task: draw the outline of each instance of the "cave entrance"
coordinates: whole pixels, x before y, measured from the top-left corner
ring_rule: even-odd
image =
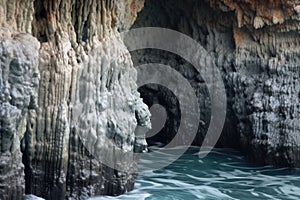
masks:
[[[172,89],[166,87],[159,84],[148,84],[138,88],[141,96],[150,109],[151,115],[152,129],[146,135],[147,142],[149,146],[155,145],[156,146],[162,146],[166,145],[170,146],[170,142],[172,142],[172,146],[187,146],[191,145],[190,141],[190,134],[186,133],[179,137],[177,136],[179,128],[181,124],[181,106],[178,98]],[[172,53],[155,49],[146,49],[132,52],[132,59],[135,66],[138,66],[149,63],[157,63],[171,67],[175,71],[179,73],[189,84],[192,90],[197,97],[196,101],[198,101],[199,106],[206,109],[200,110],[200,120],[198,132],[194,140],[193,145],[200,146],[205,135],[200,133],[205,133],[208,127],[210,118],[210,100],[208,91],[205,83],[197,71],[189,62]],[[182,90],[183,85],[178,84],[176,90]],[[166,79],[170,78],[170,74],[166,74]],[[176,84],[181,82],[176,80]],[[183,90],[188,90],[188,88],[183,88]],[[188,103],[189,98],[190,97],[186,97]]]
[[[152,115],[151,119],[152,125],[152,129],[146,134],[146,138],[148,146],[165,146],[171,142],[178,146],[184,144],[188,145],[184,137],[179,138],[175,138],[180,125],[181,113],[179,102],[175,94],[170,89],[160,85],[154,84],[149,84],[139,88],[139,91],[143,100],[148,106]],[[204,81],[203,80],[196,69],[188,62],[179,56],[172,53],[156,49],[144,49],[131,52],[132,59],[135,66],[151,63],[157,63],[169,66],[179,72],[190,84],[198,98],[198,103],[200,107],[200,122],[198,132],[192,145],[199,146],[201,145],[208,127],[210,119],[210,100],[208,91]],[[192,8],[182,8],[185,6],[190,6],[193,4],[186,4],[178,0],[173,1],[157,0],[146,0],[143,10],[139,13],[134,25],[133,28],[145,27],[161,27],[179,31],[191,36],[188,29],[183,31],[184,25],[177,22],[187,22],[191,17],[186,11]],[[204,27],[200,35],[204,36],[208,34],[207,30]],[[203,4],[205,7],[209,5]],[[189,1],[194,2],[194,0]]]
[[[146,0],[143,10],[139,13],[135,22],[132,28],[149,27],[159,27],[166,28],[178,31],[191,37],[204,47],[206,51],[217,57],[217,49],[228,50],[229,52],[234,50],[234,46],[232,28],[232,21],[225,21],[222,13],[218,11],[212,10],[208,2],[193,0],[184,1],[178,0]],[[175,95],[167,88],[160,85],[151,84],[138,88],[141,96],[150,109],[152,117],[153,130],[149,131],[146,136],[148,145],[164,146],[172,141],[176,135],[179,127],[181,114],[179,102]],[[131,52],[132,59],[135,66],[151,63],[158,63],[169,66],[178,71],[190,84],[196,93],[200,110],[200,121],[197,134],[192,144],[195,146],[201,146],[210,122],[211,112],[211,101],[206,84],[196,69],[188,62],[179,56],[172,53],[156,49],[144,49]],[[235,129],[231,128],[236,124],[235,117],[232,110],[229,110],[231,117],[227,120],[219,142],[217,143],[217,147],[229,147],[238,148],[239,142],[239,137]],[[230,104],[228,107],[233,108]],[[229,90],[229,94],[233,93]],[[181,140],[178,144],[182,144]],[[194,8],[198,9],[196,12]],[[184,140],[184,138],[179,139]]]
[[[157,84],[151,84],[143,86],[139,90],[141,96],[150,109],[151,115],[151,119],[152,129],[146,133],[146,138],[148,146],[163,146],[170,143],[174,138],[177,132],[180,121],[180,117],[181,113],[180,112],[179,103],[175,95],[167,88]]]

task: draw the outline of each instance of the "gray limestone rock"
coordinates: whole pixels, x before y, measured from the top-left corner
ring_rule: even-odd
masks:
[[[186,61],[165,52],[146,51],[130,55],[120,38],[119,31],[130,28],[144,4],[144,0],[99,0],[95,1],[63,0],[58,1],[50,0],[3,0],[0,4],[0,180],[0,199],[23,199],[27,193],[47,199],[83,199],[95,195],[116,195],[132,190],[137,173],[137,159],[134,152],[142,152],[146,149],[145,130],[150,129],[150,113],[140,97],[136,83],[137,76],[132,60],[136,63],[146,63],[152,61],[169,64],[181,73],[191,83],[199,98],[201,124],[194,145],[201,145],[209,122],[211,100],[208,96],[204,81]],[[227,93],[227,116],[224,130],[218,145],[243,149],[249,157],[260,163],[300,167],[300,121],[299,33],[300,5],[293,1],[273,1],[269,4],[264,2],[228,0],[185,1],[175,0],[146,0],[145,10],[139,15],[135,26],[156,26],[174,29],[187,34],[199,42],[213,59],[204,63],[208,65],[213,61],[222,73]],[[143,94],[147,103],[156,102],[155,95],[165,104],[169,119],[165,131],[175,134],[178,126],[179,110],[176,99],[170,92],[155,86],[149,86]],[[208,61],[202,56],[198,62]],[[173,135],[168,138],[161,138],[167,142]],[[149,56],[143,60],[145,53]]]
[[[1,135],[0,174],[0,199],[23,199],[25,194],[31,194],[48,199],[84,199],[90,196],[105,194],[110,195],[116,195],[132,190],[137,173],[136,158],[133,151],[142,151],[145,146],[143,135],[135,135],[135,127],[140,126],[149,128],[150,114],[140,98],[136,84],[136,73],[129,54],[120,37],[117,29],[128,29],[135,19],[137,12],[142,8],[143,2],[130,0],[120,1],[109,0],[89,1],[78,1],[70,0],[54,1],[50,0],[44,1],[38,0],[22,1],[12,0],[0,2],[0,22],[1,26],[0,39],[1,70],[0,83],[0,131]]]
[[[28,123],[30,114],[34,113],[37,106],[37,91],[39,79],[38,62],[38,52],[40,44],[35,38],[28,34],[16,34],[12,36],[7,31],[8,35],[0,38],[0,56],[1,62],[0,75],[0,133],[1,143],[0,147],[1,151],[0,158],[0,172],[1,176],[0,181],[0,199],[12,199],[23,198],[25,187],[24,166],[22,162],[22,156],[20,147],[22,147],[22,141],[29,125]],[[1,32],[9,30],[1,29]]]
[[[242,149],[248,157],[257,163],[299,167],[300,128],[299,130],[300,119],[299,115],[300,111],[299,42],[299,5],[292,1],[278,1],[268,4],[264,1],[259,2],[253,1],[242,2],[238,1],[220,1],[216,0],[198,1],[194,0],[182,1],[165,1],[146,0],[144,8],[137,19],[133,27],[145,27],[149,26],[170,28],[186,34],[200,43],[214,59],[215,63],[221,72],[227,93],[227,114],[225,126],[218,144],[222,147],[232,147]],[[210,99],[200,74],[195,71],[191,65],[178,56],[169,53],[156,50],[136,51],[132,55],[135,64],[152,63],[161,63],[169,65],[181,73],[190,83],[198,95],[201,114],[198,133],[194,141],[194,145],[201,145],[206,132],[210,114]],[[180,111],[176,102],[176,98],[168,91],[156,86],[149,86],[141,89],[142,96],[150,106],[158,100],[169,111],[167,125],[162,131],[161,137],[157,136],[154,140],[168,143],[174,136],[178,128]]]

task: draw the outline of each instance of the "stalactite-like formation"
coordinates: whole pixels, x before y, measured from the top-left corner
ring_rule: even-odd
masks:
[[[82,1],[68,0],[46,0],[24,1],[15,0],[0,2],[1,14],[0,22],[1,26],[1,74],[0,78],[1,104],[1,123],[0,127],[1,137],[1,186],[0,199],[22,199],[25,193],[39,196],[49,199],[63,199],[67,197],[77,199],[100,194],[117,195],[133,189],[134,180],[136,176],[136,162],[132,156],[122,160],[111,149],[118,148],[126,152],[133,152],[135,146],[140,146],[139,140],[135,140],[134,130],[139,120],[135,116],[143,116],[147,118],[139,121],[149,121],[149,113],[139,97],[135,83],[136,73],[131,61],[130,56],[120,38],[118,30],[129,28],[143,4],[143,1],[130,0],[126,1],[104,0]],[[103,156],[114,159],[115,164],[122,166],[121,171],[114,170],[112,166],[106,166],[101,163]],[[140,115],[136,113],[147,112]]]
[[[136,73],[129,53],[121,40],[119,32],[130,28],[144,4],[144,0],[2,0],[0,6],[0,199],[22,199],[26,193],[43,197],[47,199],[84,199],[90,196],[103,194],[116,195],[132,190],[137,171],[136,160],[132,153],[136,151],[142,151],[145,144],[144,137],[135,135],[136,125],[150,127],[150,113],[137,92]],[[300,5],[298,1],[286,0],[208,0],[204,1],[194,0],[146,0],[146,6],[134,26],[155,26],[171,28],[191,36],[203,46],[212,58],[222,73],[227,92],[228,106],[226,124],[218,145],[241,148],[256,161],[263,164],[271,164],[300,167],[299,102],[300,95],[299,74],[299,37]],[[143,52],[135,54],[134,61],[169,63],[188,79],[198,95],[201,113],[201,124],[194,144],[201,145],[209,120],[209,109],[210,102],[204,82],[191,66],[183,60],[166,52],[148,51],[147,59],[143,59]],[[173,119],[164,130],[176,133],[178,112],[175,98],[161,90],[159,95],[168,97],[165,103]],[[154,87],[153,93],[144,94],[151,97],[156,92]],[[106,166],[104,161],[109,161],[112,166]]]

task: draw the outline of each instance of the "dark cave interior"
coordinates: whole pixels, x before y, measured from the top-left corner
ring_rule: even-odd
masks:
[[[233,51],[234,47],[234,43],[232,39],[232,32],[228,23],[230,17],[225,18],[221,28],[218,23],[223,14],[218,11],[212,10],[207,2],[189,0],[190,3],[184,3],[180,1],[166,1],[146,0],[144,8],[138,15],[133,28],[148,27],[158,27],[167,28],[181,32],[189,36],[198,42],[208,51],[217,56],[219,48],[225,48],[229,51]],[[198,98],[198,102],[200,110],[200,120],[198,132],[192,144],[195,146],[201,146],[209,125],[210,119],[210,106],[211,102],[206,84],[201,76],[189,62],[179,56],[169,52],[155,49],[144,49],[131,52],[132,59],[135,66],[137,66],[148,63],[158,63],[170,66],[174,69],[181,73],[184,78],[188,80],[190,84],[193,88]],[[165,108],[167,115],[167,119],[164,127],[156,135],[146,136],[148,145],[154,145],[158,143],[164,145],[168,144],[175,136],[180,125],[180,106],[174,94],[167,88],[157,85],[147,85],[138,89],[146,104],[150,107],[154,104],[160,104]],[[224,147],[239,148],[239,137],[234,127],[236,125],[235,116],[231,106],[230,97],[234,93],[230,89],[226,91],[229,98],[228,105],[228,116],[221,137],[218,142],[216,147]],[[197,23],[192,13],[186,11],[191,9],[196,4],[200,9],[201,21]],[[222,36],[220,37],[214,32],[217,32]],[[218,13],[213,16],[213,12]],[[223,70],[223,66],[218,67]],[[180,144],[180,140],[176,143]],[[196,27],[195,23],[199,24]]]

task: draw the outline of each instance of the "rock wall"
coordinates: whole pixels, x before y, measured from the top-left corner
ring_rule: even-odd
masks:
[[[238,128],[241,138],[241,144],[243,148],[251,157],[255,161],[264,164],[273,164],[281,166],[289,166],[300,167],[300,125],[300,95],[300,77],[299,68],[300,64],[299,55],[300,36],[299,31],[299,12],[300,2],[294,1],[270,1],[261,2],[255,1],[248,1],[244,3],[238,3],[234,1],[224,1],[225,6],[230,10],[235,10],[236,22],[233,28],[233,36],[235,44],[235,62],[234,60],[235,72],[231,74],[230,81],[233,85],[235,95],[233,107],[238,118]]]
[[[39,82],[38,63],[38,53],[40,44],[35,38],[27,34],[19,34],[12,37],[0,38],[0,45],[1,66],[0,87],[1,94],[0,103],[0,111],[1,155],[0,172],[1,176],[0,183],[0,199],[20,199],[24,194],[25,179],[24,178],[24,167],[22,163],[22,156],[20,146],[20,142],[24,137],[27,127],[27,123],[36,114],[35,110],[37,107],[37,90]]]
[[[130,28],[144,4],[143,0],[30,0],[26,1],[14,0],[3,0],[0,4],[0,123],[0,199],[22,199],[25,193],[39,196],[49,199],[84,199],[89,196],[105,194],[116,195],[132,190],[137,173],[136,159],[132,152],[141,152],[145,146],[144,136],[135,134],[136,125],[150,127],[150,113],[137,92],[136,73],[130,56],[119,35],[119,31]],[[222,73],[227,92],[228,106],[226,124],[219,142],[221,146],[242,148],[254,161],[263,164],[271,164],[300,167],[300,128],[299,43],[299,2],[289,0],[247,1],[229,0],[184,1],[176,0],[146,0],[146,5],[134,26],[155,26],[171,28],[189,35],[199,42],[211,56]],[[188,63],[174,55],[148,50],[146,60],[140,57],[145,53],[132,54],[135,62],[159,61],[174,67],[186,77],[197,92],[201,109],[201,121],[199,133],[193,144],[201,145],[209,121],[210,103],[203,80]],[[175,132],[178,125],[178,110],[175,99],[161,89],[158,95],[171,97],[165,102],[170,109],[171,118],[166,131]],[[152,95],[158,91],[157,87],[152,87]],[[110,166],[100,163],[104,159]],[[143,95],[150,94],[148,87]],[[121,154],[116,154],[116,149],[120,150]],[[148,103],[154,100],[147,98]]]
[[[199,42],[209,53],[213,57],[218,68],[222,72],[227,94],[227,114],[225,126],[218,144],[223,147],[233,147],[242,149],[249,158],[258,164],[271,164],[283,166],[300,166],[300,154],[299,150],[300,144],[300,112],[299,53],[299,4],[295,1],[230,1],[224,0],[198,1],[194,0],[182,1],[164,1],[146,0],[144,8],[137,18],[134,27],[154,26],[170,28],[186,34]],[[160,62],[171,66],[184,75],[198,93],[202,122],[199,126],[198,134],[193,143],[200,146],[206,133],[210,112],[209,105],[210,100],[205,89],[205,83],[201,82],[201,74],[194,74],[195,70],[185,61],[167,52],[159,52],[155,51],[137,52],[132,54],[134,62],[138,64],[146,62]],[[171,133],[178,128],[178,118],[171,115],[170,120],[173,126],[163,130],[167,141],[173,137]],[[154,87],[144,88],[141,91],[143,97],[147,97],[149,93],[158,95],[158,99],[169,95],[161,90],[157,92]],[[172,100],[167,107],[176,107],[176,101]],[[180,114],[178,110],[172,115],[176,116]]]
[[[32,194],[49,199],[62,199],[66,198],[83,199],[89,196],[105,194],[110,195],[117,195],[133,189],[133,185],[137,174],[136,159],[132,153],[136,151],[142,151],[145,145],[144,139],[140,136],[136,137],[134,132],[137,125],[150,127],[149,112],[138,95],[136,83],[136,73],[129,54],[119,35],[118,30],[128,29],[135,19],[137,13],[143,6],[143,0],[127,0],[121,1],[109,0],[85,1],[65,0],[53,1],[32,0],[26,1],[8,0],[0,2],[0,52],[1,58],[0,95],[0,134],[1,140],[0,195],[0,199],[23,199],[25,194]],[[122,152],[131,152],[130,156],[122,159],[115,153],[114,149],[118,149]],[[104,165],[101,161],[105,158],[111,158],[110,166]]]

